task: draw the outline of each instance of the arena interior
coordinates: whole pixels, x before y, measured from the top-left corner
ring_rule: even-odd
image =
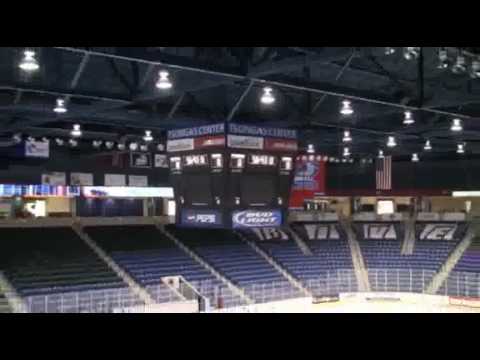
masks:
[[[471,313],[480,312],[480,124],[480,48],[466,47],[6,47],[0,48],[0,274],[0,313]]]

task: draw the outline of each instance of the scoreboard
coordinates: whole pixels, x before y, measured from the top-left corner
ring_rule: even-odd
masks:
[[[168,131],[167,145],[171,182],[173,186],[178,210],[176,221],[178,225],[197,227],[220,227],[224,228],[267,227],[281,226],[285,218],[293,175],[295,155],[297,151],[297,134],[295,130],[259,127],[232,123],[220,123],[201,127]]]

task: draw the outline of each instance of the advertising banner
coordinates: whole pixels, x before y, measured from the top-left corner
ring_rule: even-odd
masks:
[[[66,184],[66,173],[62,172],[48,172],[50,173],[46,173],[42,174],[42,179],[41,177],[42,184],[60,186],[58,185],[65,186]]]
[[[87,186],[82,188],[83,196],[88,197],[104,197],[127,198],[135,197],[138,198],[173,198],[174,195],[173,188],[169,187],[134,187],[116,186],[104,187],[100,186],[94,187],[89,187]]]
[[[423,228],[420,234],[420,240],[453,240],[455,233],[457,229],[457,224],[453,223],[431,223],[423,225]]]
[[[223,224],[222,219],[222,215],[220,211],[214,210],[201,210],[183,209],[181,215],[181,225],[185,226],[198,227],[218,227]]]
[[[128,177],[129,186],[147,187],[148,185],[148,176],[130,175]]]
[[[270,227],[277,227],[282,225],[282,212],[279,210],[245,210],[243,211],[234,211],[232,217],[232,222],[233,228],[247,228]]]
[[[363,224],[363,235],[364,239],[381,240],[393,240],[397,239],[397,236],[395,228],[393,224],[383,223],[370,223],[368,224]]]
[[[167,155],[163,154],[155,154],[154,159],[154,167],[159,168],[168,168],[168,160]]]
[[[29,140],[25,141],[25,157],[44,158],[49,158],[49,146],[50,142],[48,141],[27,141]]]
[[[122,174],[105,174],[105,183],[104,181],[105,186],[126,186],[126,176]]]
[[[290,152],[290,151],[294,152],[298,150],[298,145],[296,140],[278,139],[270,138],[266,138],[265,141],[265,150],[270,151],[285,151]]]
[[[71,173],[70,176],[70,185],[75,186],[93,186],[93,174],[91,173]]]
[[[316,194],[321,195],[325,193],[326,163],[321,158],[321,156],[310,156],[305,156],[296,159],[294,179],[291,190],[290,202],[289,207],[292,208],[303,208],[304,201],[313,199]]]
[[[225,145],[225,136],[223,135],[219,135],[217,136],[212,136],[196,138],[194,140],[194,149],[199,149],[217,147],[224,147]]]
[[[131,153],[130,154],[130,167],[135,168],[150,168],[152,167],[151,160],[151,154],[149,153],[133,152]]]
[[[167,143],[167,152],[173,152],[190,151],[194,149],[194,139],[192,138],[187,138],[189,139],[168,140]]]
[[[243,136],[235,135],[228,135],[228,147],[231,148],[247,149],[258,150],[262,150],[264,147],[264,139],[260,137]]]
[[[297,139],[297,132],[296,130],[280,128],[260,127],[255,126],[232,123],[230,123],[228,129],[228,133],[231,134],[247,135],[265,137],[281,138],[290,139]]]
[[[167,133],[167,137],[169,140],[186,138],[190,138],[202,136],[207,136],[221,134],[225,133],[225,123],[218,123],[214,124],[196,127],[190,128],[170,130]]]

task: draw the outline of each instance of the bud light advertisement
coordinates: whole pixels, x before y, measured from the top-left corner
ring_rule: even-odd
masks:
[[[279,210],[245,210],[243,211],[237,211],[233,212],[232,221],[233,228],[248,228],[271,227],[277,227],[282,225],[282,212]]]
[[[198,210],[184,209],[181,214],[181,226],[198,227],[222,227],[222,215],[220,211],[214,210]]]

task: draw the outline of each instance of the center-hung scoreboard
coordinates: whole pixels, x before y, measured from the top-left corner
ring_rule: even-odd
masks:
[[[178,225],[196,227],[242,228],[257,227],[277,227],[283,224],[289,202],[290,189],[293,177],[295,156],[298,150],[297,134],[296,130],[254,126],[235,123],[219,123],[198,127],[170,130],[167,135],[167,149],[171,182],[174,188],[175,198],[178,211],[176,221]]]

